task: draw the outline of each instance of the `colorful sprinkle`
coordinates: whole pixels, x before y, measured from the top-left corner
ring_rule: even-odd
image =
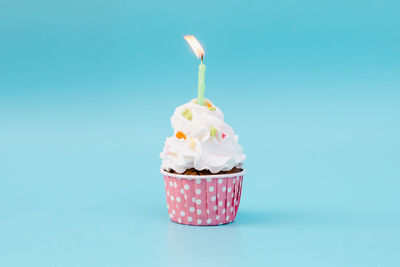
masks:
[[[194,149],[196,144],[194,140],[194,139],[189,137],[188,140],[189,138],[189,147],[192,149]]]
[[[216,135],[216,131],[217,131],[215,127],[212,126],[211,130],[210,128],[210,136],[215,137]]]
[[[186,135],[183,133],[179,131],[176,133],[176,137],[179,139],[183,139],[182,138],[186,140]]]
[[[222,134],[222,138],[225,138],[226,136],[223,132]]]
[[[216,109],[216,108],[212,106],[212,105],[208,103],[207,106],[210,111],[215,111]]]
[[[183,117],[184,117],[189,120],[192,120],[192,114],[190,110],[188,109],[187,109],[182,113]]]

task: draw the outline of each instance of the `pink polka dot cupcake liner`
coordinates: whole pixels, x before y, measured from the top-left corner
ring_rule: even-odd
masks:
[[[164,176],[164,181],[166,193],[167,205],[169,216],[172,221],[177,223],[189,225],[219,225],[233,222],[237,214],[239,206],[244,172],[221,175],[182,175],[169,173],[162,170],[161,172]]]

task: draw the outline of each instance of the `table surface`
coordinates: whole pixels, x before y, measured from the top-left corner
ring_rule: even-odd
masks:
[[[0,68],[0,266],[287,266],[400,266],[400,199],[399,195],[400,107],[399,3],[394,1],[337,1],[333,4],[310,0],[299,3],[282,1],[276,3],[235,1],[225,2],[204,1],[200,7],[187,1],[167,2],[141,2],[45,1],[21,5],[9,0],[0,10],[1,53]],[[181,36],[192,32],[206,45],[206,95],[224,112],[226,122],[233,127],[247,156],[242,198],[236,222],[218,227],[195,227],[175,224],[169,221],[159,157],[165,138],[173,134],[169,119],[176,107],[196,97],[197,61]]]
[[[249,112],[256,112],[263,115],[261,124],[248,119],[233,107],[222,103],[228,122],[232,121],[248,156],[241,204],[236,221],[229,225],[213,227],[194,227],[180,225],[170,222],[167,214],[163,179],[159,171],[159,154],[165,137],[172,133],[167,120],[175,105],[166,105],[160,116],[147,109],[147,116],[135,117],[136,109],[127,103],[135,97],[121,93],[118,103],[124,106],[121,111],[92,105],[79,108],[63,108],[58,111],[49,107],[26,110],[9,106],[1,111],[8,111],[1,133],[1,221],[0,262],[2,266],[118,266],[138,264],[182,266],[190,264],[228,265],[269,264],[277,266],[299,265],[304,266],[395,266],[399,261],[400,238],[398,180],[399,126],[389,110],[397,107],[386,104],[369,111],[366,107],[342,105],[341,112],[308,103],[307,108],[297,109],[294,101],[290,105],[293,109],[282,111],[281,103],[262,108],[262,102],[248,107]],[[375,119],[377,109],[387,120]],[[97,98],[97,102],[101,106],[111,100]],[[144,133],[143,127],[152,128],[151,133]]]

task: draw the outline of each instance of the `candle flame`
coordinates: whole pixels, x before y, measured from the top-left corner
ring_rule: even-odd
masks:
[[[201,58],[203,61],[204,51],[202,47],[198,41],[194,36],[190,35],[188,35],[184,36],[184,38],[188,43],[197,57],[197,58]]]

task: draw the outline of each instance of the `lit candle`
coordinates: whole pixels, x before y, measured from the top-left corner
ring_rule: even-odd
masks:
[[[198,91],[197,104],[202,105],[204,105],[204,101],[205,83],[205,75],[206,67],[203,63],[204,51],[202,47],[198,41],[194,36],[190,35],[186,35],[185,37],[184,35],[185,40],[187,41],[194,52],[198,58],[201,58],[201,62],[199,66],[198,81]]]
[[[197,104],[202,105],[204,105],[204,101],[205,83],[205,75],[206,67],[203,63],[203,60],[201,60],[201,64],[199,65],[198,82],[198,93]]]

